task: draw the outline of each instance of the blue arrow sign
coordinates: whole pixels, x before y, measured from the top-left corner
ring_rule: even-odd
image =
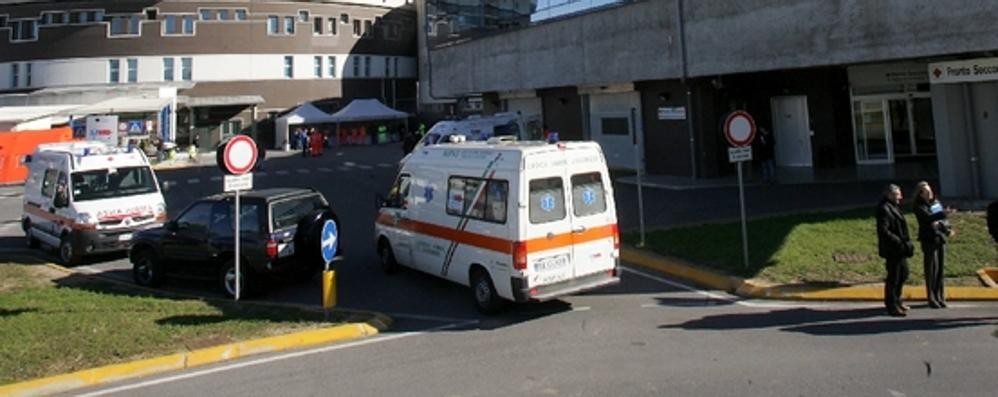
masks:
[[[331,220],[326,220],[322,229],[320,245],[323,260],[328,264],[335,256],[338,245],[338,230],[335,222]]]

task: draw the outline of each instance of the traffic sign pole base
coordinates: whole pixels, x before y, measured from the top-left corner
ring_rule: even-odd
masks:
[[[324,309],[331,309],[337,304],[335,282],[335,271],[331,270],[324,270],[322,276],[322,304]]]

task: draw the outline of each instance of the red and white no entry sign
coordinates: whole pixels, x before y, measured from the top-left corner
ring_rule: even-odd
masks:
[[[258,154],[256,145],[252,138],[245,135],[236,135],[223,145],[221,149],[221,160],[219,164],[224,171],[233,175],[241,175],[252,170],[256,163]]]
[[[726,118],[724,125],[724,131],[725,137],[730,144],[735,147],[741,147],[750,145],[754,139],[756,134],[756,125],[753,118],[747,112],[741,111],[735,111]]]

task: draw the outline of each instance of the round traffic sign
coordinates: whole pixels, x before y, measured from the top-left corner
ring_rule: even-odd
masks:
[[[754,139],[756,134],[756,125],[753,118],[747,112],[741,111],[735,111],[728,115],[724,123],[724,132],[726,140],[734,147],[742,147],[750,145]]]
[[[220,157],[219,164],[223,171],[233,175],[241,175],[246,173],[254,167],[257,161],[258,152],[257,147],[253,139],[245,135],[236,135],[223,144],[219,151]]]
[[[335,256],[338,246],[338,232],[336,224],[333,220],[325,220],[321,233],[320,246],[322,257],[326,264],[332,261]]]

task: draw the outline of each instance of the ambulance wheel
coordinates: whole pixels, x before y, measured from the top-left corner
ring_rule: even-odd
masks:
[[[80,261],[80,256],[75,251],[69,234],[65,234],[61,239],[59,247],[59,258],[63,265],[68,266],[76,266]]]
[[[34,237],[31,225],[30,220],[26,219],[22,222],[22,227],[24,231],[25,235],[26,244],[28,248],[39,248],[40,244],[39,240]]]
[[[395,274],[399,269],[399,265],[394,256],[390,243],[386,239],[381,239],[378,250],[381,268],[386,274]]]
[[[480,268],[472,269],[471,280],[471,285],[474,301],[479,312],[488,315],[495,314],[503,308],[505,302],[497,293],[490,277],[486,271]]]
[[[161,267],[158,262],[154,257],[152,250],[148,249],[144,249],[132,255],[132,259],[133,267],[133,278],[136,284],[141,286],[152,287],[162,284],[163,278]]]

